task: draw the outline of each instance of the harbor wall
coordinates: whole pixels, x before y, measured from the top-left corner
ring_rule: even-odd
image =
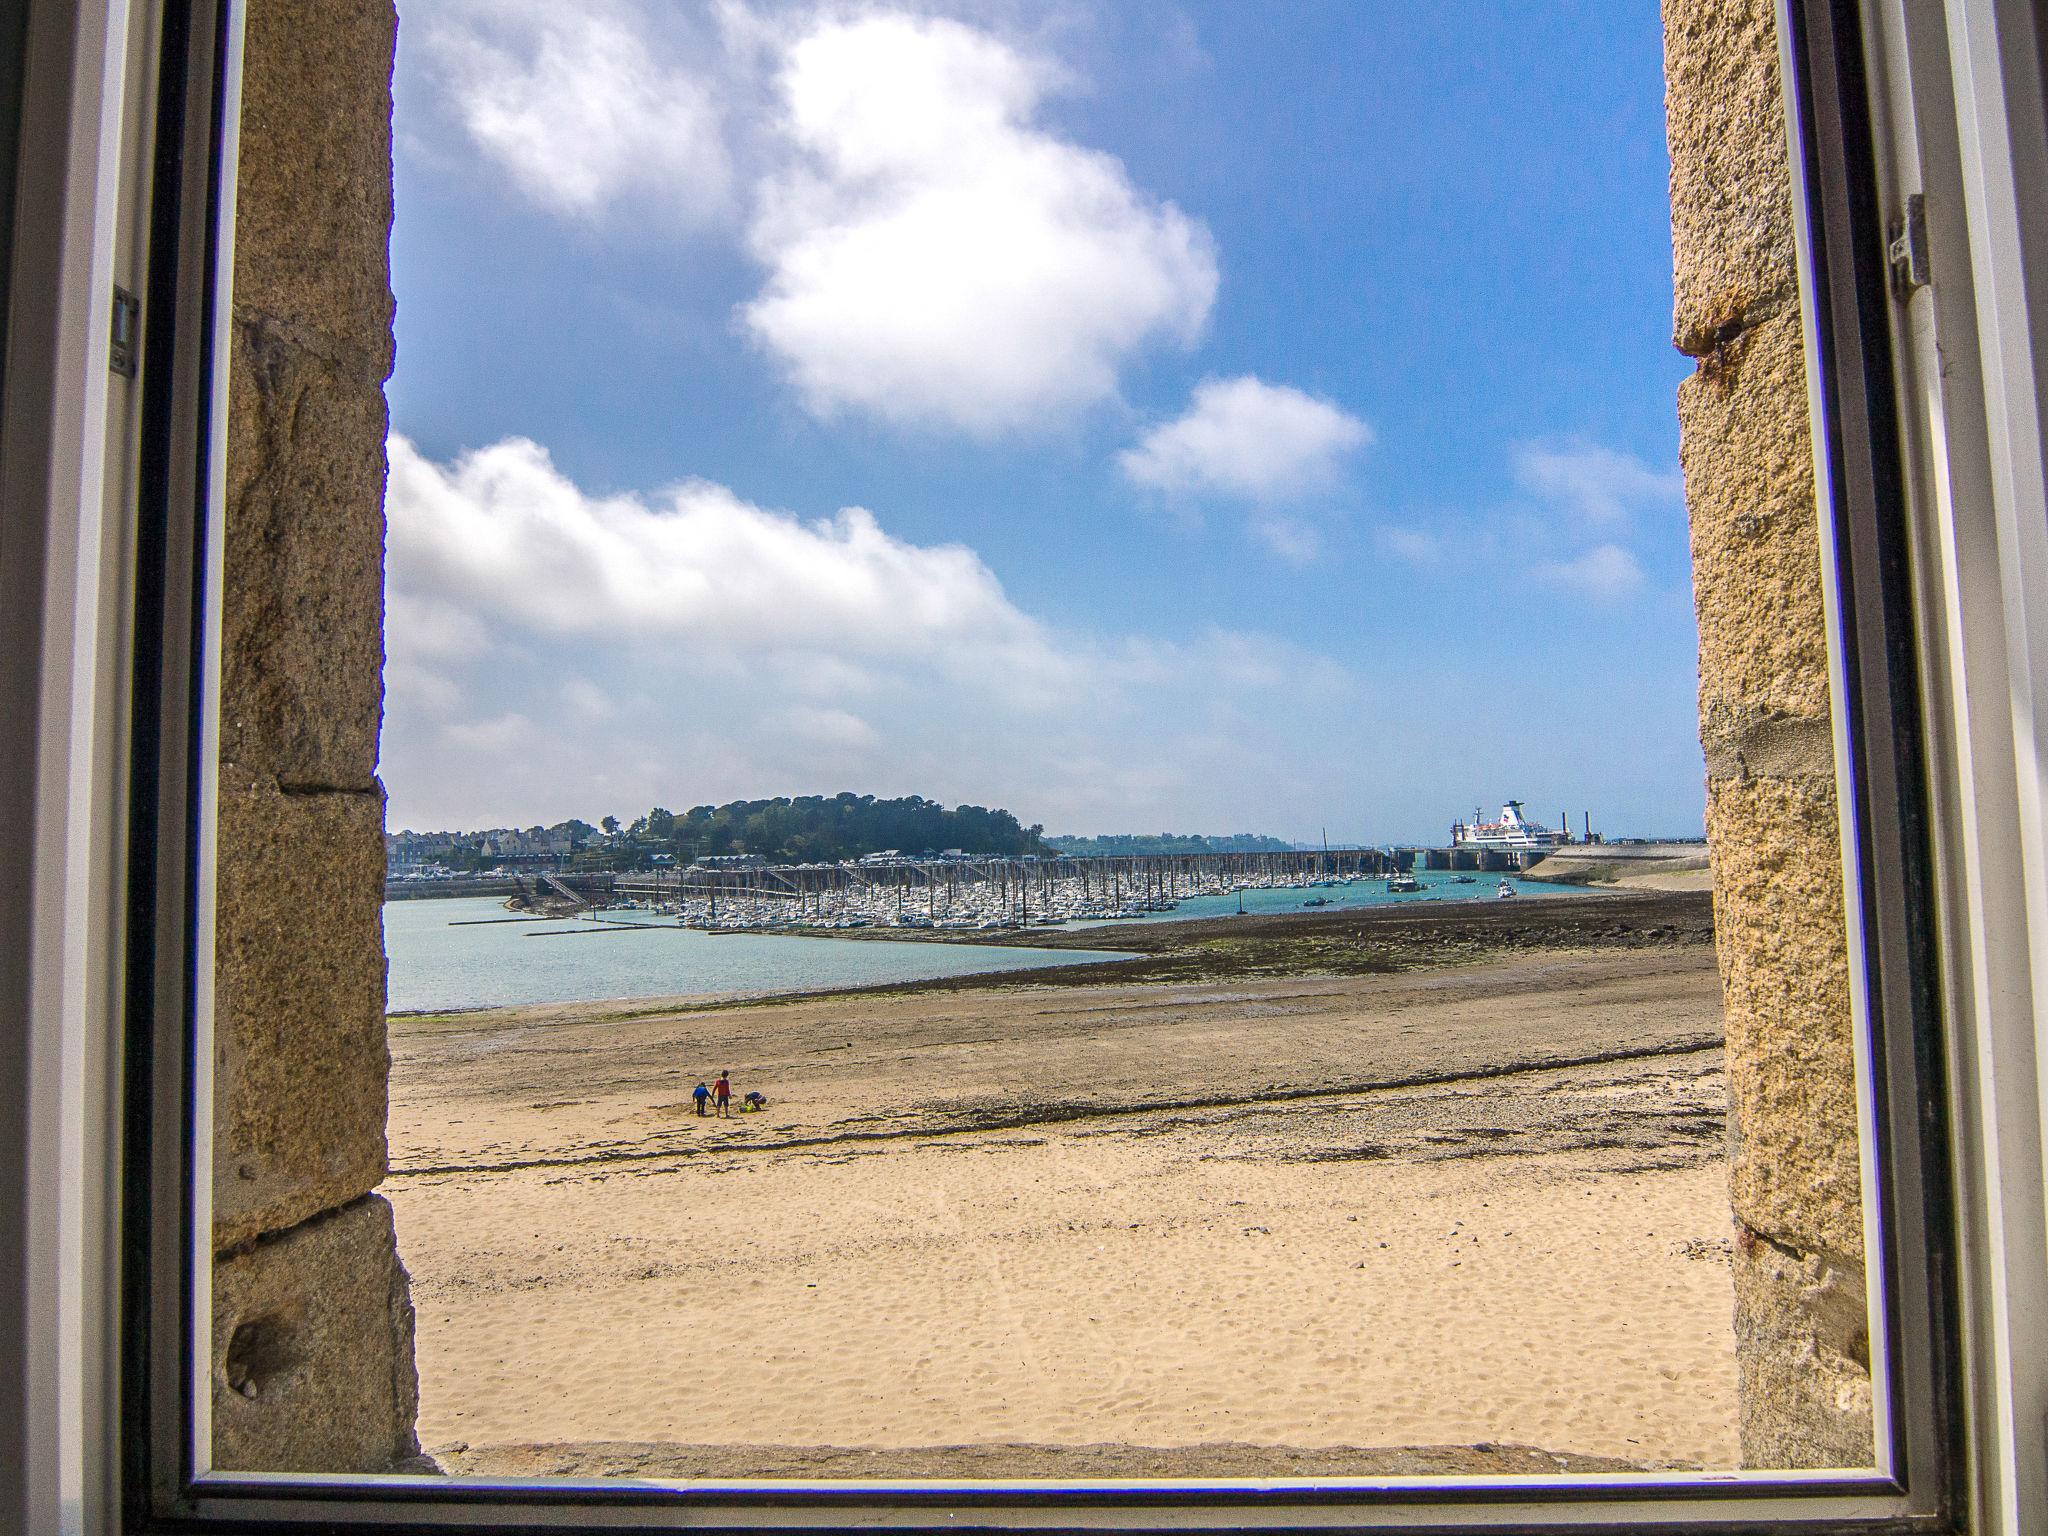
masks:
[[[1427,870],[1499,873],[1511,873],[1524,870],[1540,862],[1555,850],[1549,849],[1499,849],[1454,845],[1449,847],[1397,851],[1396,862],[1404,870],[1420,867]]]
[[[1700,648],[1699,720],[1706,767],[1717,952],[1724,993],[1729,1081],[1735,1298],[1743,1462],[1753,1468],[1870,1466],[1874,1454],[1850,995],[1819,536],[1779,56],[1772,0],[1663,0],[1675,291],[1674,344],[1698,363],[1677,394]]]
[[[531,886],[536,876],[524,875],[525,886],[515,876],[485,876],[411,881],[387,878],[384,893],[385,901],[497,896],[510,897]],[[608,894],[614,886],[614,876],[609,873],[557,874],[563,884],[587,896]]]

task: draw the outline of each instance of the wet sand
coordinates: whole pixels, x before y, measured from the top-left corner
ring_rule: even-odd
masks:
[[[1461,963],[1361,974],[1055,985],[992,982],[726,1006],[652,1006],[592,1020],[561,1007],[393,1021],[392,1197],[418,1312],[422,1444],[452,1470],[816,1476],[1240,1475],[1248,1468],[1524,1465],[1731,1465],[1736,1451],[1718,993],[1711,947],[1666,901],[1639,926],[1577,928],[1569,945],[1499,946]],[[688,1090],[722,1068],[771,1097],[765,1114],[699,1120]]]

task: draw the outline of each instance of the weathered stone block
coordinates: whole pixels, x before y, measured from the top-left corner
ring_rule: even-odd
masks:
[[[1671,189],[1675,290],[1674,337],[1681,352],[1704,356],[1729,335],[1793,303],[1796,273],[1786,135],[1772,0],[1664,0],[1667,131],[1672,162]]]
[[[233,283],[236,310],[259,312],[345,364],[361,382],[380,383],[390,372],[392,355],[388,246],[393,204],[390,85],[398,21],[391,0],[252,0],[247,9]]]
[[[1823,717],[1774,715],[1751,709],[1742,709],[1718,697],[1703,711],[1700,734],[1709,777],[1741,779],[1752,776],[1833,781],[1835,768],[1832,720]]]
[[[381,1197],[372,1196],[215,1261],[213,1276],[211,1380],[213,1465],[217,1470],[358,1473],[392,1470],[418,1452],[414,1429],[418,1393],[413,1351],[414,1322],[407,1275],[397,1256],[391,1207]]]
[[[1755,1468],[1865,1468],[1875,1463],[1866,1282],[1862,1266],[1789,1250],[1741,1230],[1734,1259],[1740,1426],[1744,1466]]]
[[[382,696],[382,579],[387,406],[380,388],[357,381],[262,325],[238,321],[233,329],[223,595],[222,757],[253,771],[271,773],[286,786],[371,790],[376,767]]]
[[[1700,658],[1702,722],[1727,709],[1740,715],[1827,716],[1830,708],[1824,604],[1800,318],[1793,309],[1731,343],[1679,387],[1681,452],[1690,524]]]
[[[1861,1191],[1846,928],[1835,795],[1832,783],[1759,779],[1711,782],[1707,819],[1714,858],[1716,945],[1722,978],[1734,1151],[1731,1184],[1735,1214],[1742,1225],[1794,1248],[1860,1264],[1862,1257]]]
[[[386,1171],[387,1056],[381,914],[384,869],[382,793],[294,795],[224,764],[219,813],[214,1040],[214,1245],[221,1251],[355,1200],[378,1184]]]

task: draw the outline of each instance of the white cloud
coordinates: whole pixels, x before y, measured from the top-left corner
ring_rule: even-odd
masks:
[[[1040,103],[1067,82],[1058,66],[983,29],[909,9],[651,8],[639,0],[556,5],[540,0],[457,0],[420,18],[432,80],[467,140],[535,205],[562,218],[614,227],[741,225],[766,278],[738,319],[819,417],[857,414],[899,426],[948,428],[986,436],[1034,427],[1114,395],[1125,360],[1154,341],[1192,344],[1204,328],[1218,284],[1214,242],[1203,223],[1136,187],[1117,158],[1065,140],[1039,122]]]
[[[813,700],[779,684],[772,664],[729,676],[682,647],[657,658],[588,640],[510,668],[477,662],[466,713],[456,718],[395,698],[386,723],[382,772],[390,791],[392,826],[517,824],[782,793],[920,793],[946,802],[1002,805],[1059,829],[1110,830],[1164,819],[1178,825],[1314,828],[1318,814],[1354,803],[1349,790],[1333,790],[1329,762],[1351,763],[1372,718],[1359,707],[1356,679],[1329,659],[1272,637],[1208,630],[1179,640],[1120,639],[1097,646],[1069,635],[1077,672],[1061,708],[1039,711],[976,679],[917,672],[907,660],[881,665],[875,690],[855,703]],[[551,713],[550,673],[568,662],[629,682],[644,699],[599,728]]]
[[[1441,535],[1424,530],[1391,525],[1379,528],[1375,533],[1376,542],[1388,553],[1411,564],[1422,566],[1435,566],[1446,558],[1447,540]]]
[[[872,727],[859,716],[842,709],[799,706],[783,712],[778,723],[798,737],[823,746],[864,748],[874,745],[878,737]]]
[[[580,1],[572,6],[544,3],[458,7],[444,13],[428,12],[427,45],[454,111],[475,145],[535,204],[559,216],[592,221],[622,203],[639,222],[702,223],[731,212],[733,172],[712,73],[665,57],[660,43],[677,32],[673,17],[657,27],[626,6]]]
[[[1388,556],[1421,568],[1456,566],[1476,576],[1489,570],[1517,580],[1526,574],[1557,593],[1611,604],[1638,594],[1652,584],[1637,550],[1667,548],[1672,538],[1683,539],[1683,485],[1678,470],[1658,471],[1635,455],[1576,440],[1566,446],[1528,442],[1515,445],[1510,454],[1512,475],[1524,498],[1430,525],[1384,525],[1374,530],[1374,541]]]
[[[400,591],[386,594],[385,632],[391,649],[408,657],[437,660],[470,658],[480,653],[489,644],[488,630],[470,613],[438,603],[422,601]]]
[[[390,439],[389,538],[396,612],[441,611],[443,629],[462,631],[481,615],[543,632],[680,641],[712,651],[820,651],[831,655],[944,656],[965,651],[1011,669],[1040,674],[1057,662],[1037,625],[1009,603],[992,571],[960,545],[916,546],[892,538],[860,507],[809,523],[747,504],[720,485],[686,481],[655,498],[590,496],[555,468],[545,448],[516,437],[465,455],[445,468],[426,459],[403,436]]]
[[[590,724],[596,724],[612,718],[617,712],[616,704],[606,691],[587,678],[571,678],[562,684],[560,694],[563,707],[568,714]]]
[[[1328,489],[1337,479],[1345,457],[1373,440],[1368,425],[1324,398],[1248,376],[1203,381],[1195,390],[1185,414],[1148,432],[1136,446],[1118,455],[1125,476],[1140,485],[1170,492],[1219,493],[1263,503],[1291,500]]]
[[[395,640],[387,629],[387,661],[383,673],[387,708],[411,707],[421,713],[446,718],[461,709],[463,694],[458,684],[437,670],[419,663]]]
[[[1634,555],[1618,545],[1606,542],[1567,560],[1543,562],[1535,567],[1537,577],[1549,585],[1574,594],[1602,601],[1613,601],[1633,594],[1645,584],[1645,573]]]
[[[387,587],[407,625],[392,629],[383,767],[395,826],[518,823],[764,794],[854,790],[1011,806],[1029,819],[1098,830],[1159,816],[1235,826],[1251,815],[1308,827],[1331,793],[1318,732],[1363,722],[1356,677],[1328,657],[1276,637],[1211,627],[1182,637],[1098,635],[1057,628],[1017,608],[972,550],[905,543],[863,512],[810,523],[750,505],[723,488],[693,481],[655,495],[594,496],[567,479],[538,445],[515,439],[441,465],[392,438]],[[428,664],[407,638],[451,629],[483,641]]]
[[[1351,687],[1352,679],[1343,667],[1327,658],[1279,637],[1211,626],[1187,640],[1127,639],[1119,649],[1112,669],[1121,683],[1148,687],[1187,679],[1201,685],[1212,684],[1228,692],[1336,695]]]
[[[810,410],[823,417],[851,411],[899,425],[955,428],[985,436],[1027,427],[1114,395],[1122,361],[1155,337],[1191,343],[1204,327],[1219,281],[1212,238],[1200,222],[1138,191],[1117,159],[1062,140],[1035,123],[1039,103],[1057,82],[1055,69],[988,34],[947,19],[877,12],[819,23],[789,45],[780,67],[781,127],[801,159],[763,187],[750,238],[769,275],[763,292],[741,311],[746,328],[786,369]]]
[[[523,713],[510,712],[481,720],[449,722],[444,729],[445,737],[452,745],[487,754],[502,754],[531,744],[539,735],[533,721]]]
[[[1635,511],[1648,508],[1674,509],[1683,506],[1683,480],[1678,469],[1656,470],[1635,455],[1581,442],[1563,447],[1525,442],[1515,450],[1515,473],[1523,488],[1576,514],[1590,525],[1604,527],[1626,526]]]
[[[1250,530],[1276,557],[1290,564],[1304,567],[1321,555],[1323,546],[1321,534],[1315,527],[1296,518],[1270,515],[1254,519]]]

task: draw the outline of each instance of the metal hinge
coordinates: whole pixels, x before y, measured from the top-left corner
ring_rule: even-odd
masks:
[[[139,348],[139,298],[123,288],[115,286],[113,300],[109,364],[112,372],[132,380],[137,375]]]
[[[1907,196],[1903,215],[1890,226],[1887,252],[1894,290],[1901,299],[1932,282],[1923,193],[1912,193]]]

